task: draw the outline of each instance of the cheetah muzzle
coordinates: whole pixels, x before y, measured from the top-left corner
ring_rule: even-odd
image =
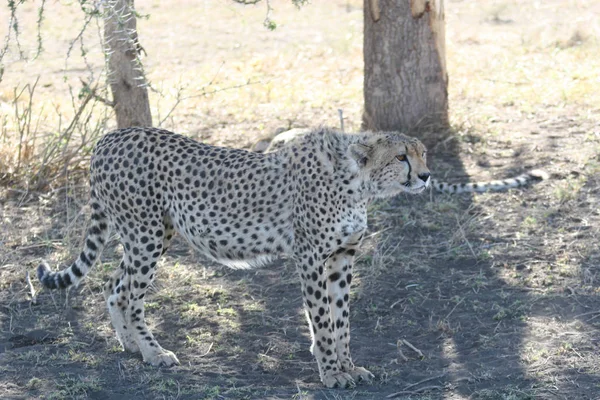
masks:
[[[171,366],[179,363],[175,354],[161,347],[146,325],[144,315],[144,297],[155,276],[157,263],[168,247],[175,232],[184,237],[193,247],[209,257],[233,268],[246,268],[262,264],[282,254],[289,254],[295,262],[300,277],[304,306],[312,339],[311,350],[317,361],[321,380],[328,387],[353,385],[356,380],[370,380],[373,375],[365,369],[354,365],[350,353],[349,301],[353,260],[367,227],[367,204],[372,199],[406,193],[421,193],[430,183],[430,174],[426,164],[426,150],[419,140],[395,133],[343,134],[323,127],[311,131],[295,142],[275,152],[264,154],[207,145],[167,131],[151,128],[131,128],[112,132],[101,139],[94,150],[91,162],[91,220],[80,255],[71,266],[59,272],[52,272],[45,262],[38,267],[38,278],[47,288],[65,288],[79,283],[98,259],[108,239],[111,227],[119,233],[124,253],[120,265],[103,288],[112,323],[124,350],[141,353],[144,360],[153,365]]]

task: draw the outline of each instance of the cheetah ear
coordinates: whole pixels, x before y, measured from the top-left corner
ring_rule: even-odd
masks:
[[[349,145],[349,154],[357,163],[362,169],[367,164],[372,148],[372,147],[359,143]]]

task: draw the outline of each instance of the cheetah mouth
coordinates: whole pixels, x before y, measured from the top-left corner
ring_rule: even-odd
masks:
[[[423,192],[426,188],[425,184],[421,186],[417,187],[406,187],[405,186],[404,191],[410,194],[418,194]]]

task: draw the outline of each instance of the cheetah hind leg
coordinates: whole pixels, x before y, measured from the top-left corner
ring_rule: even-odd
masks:
[[[144,298],[147,290],[151,286],[155,276],[157,264],[164,246],[171,240],[164,235],[172,235],[172,229],[165,225],[165,231],[155,236],[142,236],[139,242],[133,244],[130,250],[125,248],[125,257],[129,257],[140,264],[141,268],[133,268],[128,276],[130,282],[128,295],[129,303],[125,311],[125,320],[140,350],[144,361],[154,366],[163,366],[168,367],[181,364],[173,352],[162,348],[148,327],[145,321]]]
[[[124,310],[128,307],[129,303],[128,295],[126,290],[127,282],[122,281],[126,278],[124,262],[122,260],[119,266],[104,286],[104,296],[108,309],[112,324],[116,332],[117,338],[124,350],[132,353],[139,352],[139,348],[133,336],[133,332],[127,328]]]
[[[129,310],[141,310],[140,313],[132,313],[131,317],[132,323],[137,323],[136,331],[139,335],[138,339],[143,347],[142,353],[145,361],[155,366],[166,366],[179,365],[180,363],[176,355],[172,352],[161,347],[149,331],[144,331],[145,322],[143,314],[144,304],[143,300],[145,292],[147,288],[143,288],[139,284],[132,287],[132,304]],[[170,246],[175,230],[171,218],[165,214],[163,221],[164,228],[163,239],[162,256],[167,251]],[[144,325],[138,325],[141,323]]]

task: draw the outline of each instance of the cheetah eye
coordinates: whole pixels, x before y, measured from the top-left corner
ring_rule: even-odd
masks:
[[[407,156],[403,154],[404,155],[398,155],[397,154],[396,159],[402,162],[408,161],[407,160]]]

